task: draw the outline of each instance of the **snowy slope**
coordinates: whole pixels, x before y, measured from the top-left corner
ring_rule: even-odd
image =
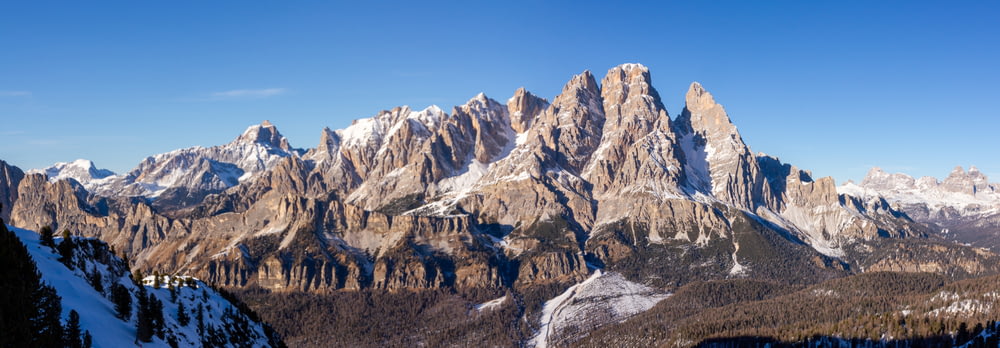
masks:
[[[561,346],[566,344],[562,340],[573,338],[603,325],[615,322],[621,322],[652,307],[670,295],[653,288],[626,280],[622,275],[614,272],[604,273],[597,269],[588,279],[571,287],[561,294],[545,303],[542,310],[541,326],[536,336],[528,344],[540,348],[546,347],[550,344]],[[569,330],[577,330],[580,332],[566,332]]]
[[[136,346],[137,295],[139,288],[132,281],[122,261],[116,257],[111,257],[108,263],[99,262],[100,257],[91,257],[101,253],[90,246],[89,239],[75,238],[78,248],[74,258],[75,269],[71,270],[59,261],[59,255],[46,246],[41,245],[37,233],[7,225],[8,229],[15,233],[26,246],[42,276],[42,280],[55,288],[62,301],[62,318],[67,318],[71,310],[76,310],[80,316],[81,330],[87,330],[92,334],[94,347],[117,347]],[[199,281],[196,288],[179,287],[177,291],[177,303],[171,300],[170,290],[162,288],[156,289],[148,285],[146,289],[164,304],[163,310],[165,326],[178,340],[179,345],[185,347],[201,347],[201,340],[197,332],[194,310],[201,304],[204,308],[204,322],[206,327],[222,328],[232,321],[224,318],[227,311],[239,313],[238,309],[220,295]],[[110,293],[111,284],[117,283],[126,287],[133,296],[131,317],[127,322],[118,318],[113,303],[103,294],[90,285],[85,271],[91,273],[101,271],[105,293]],[[238,347],[269,347],[267,335],[261,324],[249,320],[253,341],[239,343]],[[185,326],[178,324],[177,308],[183,301],[192,321]],[[168,342],[153,335],[153,342],[140,344],[144,347],[169,347]],[[60,243],[62,239],[56,239],[56,244]]]
[[[114,180],[115,173],[106,169],[98,169],[92,161],[84,159],[78,159],[72,162],[59,162],[45,168],[29,170],[28,173],[41,173],[45,174],[50,182],[72,178],[80,183],[89,190],[101,187]]]

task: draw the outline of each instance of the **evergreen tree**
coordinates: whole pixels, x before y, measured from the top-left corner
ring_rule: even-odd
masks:
[[[179,301],[177,309],[177,317],[178,323],[182,326],[187,326],[190,321],[190,316],[186,313],[186,309],[183,301]]]
[[[150,299],[148,296],[144,286],[139,287],[138,301],[137,324],[136,339],[140,342],[151,342],[154,329],[150,311]]]
[[[137,269],[134,273],[132,278],[136,284],[142,286],[142,282],[144,277],[142,271]]]
[[[67,348],[82,348],[83,346],[79,314],[75,310],[71,310],[67,322],[64,332],[64,343]]]
[[[88,281],[93,288],[100,293],[104,294],[103,279],[102,273],[99,270],[95,264],[95,266],[92,271],[87,276]]]
[[[128,290],[125,286],[118,283],[115,283],[112,287],[112,302],[114,303],[117,316],[121,319],[126,321],[131,318],[132,304],[132,297]]]
[[[966,322],[960,322],[956,335],[956,344],[962,344],[970,340],[971,336]]]
[[[55,247],[54,236],[54,232],[51,226],[46,225],[41,228],[39,232],[41,244],[49,247],[54,249]]]
[[[32,320],[32,332],[35,333],[34,341],[31,346],[38,347],[63,347],[63,329],[61,321],[61,299],[57,294],[55,288],[47,285],[42,285],[35,294],[35,300],[38,305],[38,309],[37,313]]]
[[[73,240],[68,230],[64,230],[63,235],[63,239],[57,247],[58,251],[60,255],[60,261],[69,268],[73,270],[72,259],[73,251],[75,247]]]
[[[92,348],[92,336],[89,331],[90,330],[88,330],[84,332],[83,341],[83,347],[86,348]]]
[[[161,285],[161,276],[158,271],[154,271],[154,275],[153,284],[154,289],[159,289]]]
[[[27,249],[16,235],[8,230],[2,219],[0,219],[0,277],[4,281],[0,283],[0,347],[58,347],[62,344],[61,307],[60,299],[56,294],[55,289],[41,282],[41,276]]]
[[[168,280],[167,286],[168,286],[169,293],[170,291],[171,302],[176,303],[177,303],[177,299],[178,295],[177,292],[177,288],[172,284],[174,283],[172,277]]]
[[[197,331],[200,336],[205,335],[204,316],[204,311],[203,307],[200,302],[197,307],[196,317],[197,327]]]
[[[161,301],[150,293],[150,314],[153,324],[154,332],[160,339],[164,339],[164,328],[163,305]]]

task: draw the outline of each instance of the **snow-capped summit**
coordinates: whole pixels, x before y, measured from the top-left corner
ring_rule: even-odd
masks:
[[[71,177],[81,183],[90,192],[105,196],[139,196],[158,199],[166,193],[171,204],[182,206],[200,201],[206,195],[223,191],[275,166],[284,158],[302,156],[303,150],[291,147],[286,139],[269,120],[249,127],[242,134],[227,144],[210,147],[194,146],[148,157],[128,173],[117,175],[111,171],[98,169],[89,160],[79,160],[68,163],[57,163],[51,167],[35,171],[48,175],[50,182]]]
[[[860,197],[883,197],[889,202],[900,208],[912,218],[921,222],[937,225],[951,237],[967,243],[989,245],[986,241],[993,236],[1000,220],[1000,184],[990,183],[986,175],[973,166],[966,172],[961,166],[957,166],[950,172],[949,176],[942,180],[932,177],[915,178],[903,173],[890,174],[877,167],[871,169],[861,184],[847,183],[837,188],[838,192]]]
[[[282,136],[274,125],[269,120],[264,120],[261,124],[248,127],[244,133],[237,138],[234,142],[251,143],[261,144],[267,147],[283,150],[290,153],[293,149],[289,145],[287,139]]]
[[[84,159],[78,159],[71,162],[59,162],[45,168],[32,170],[28,173],[42,173],[46,175],[51,183],[63,179],[71,178],[77,181],[88,189],[92,188],[103,183],[106,179],[115,175],[111,170],[97,168],[92,161]]]

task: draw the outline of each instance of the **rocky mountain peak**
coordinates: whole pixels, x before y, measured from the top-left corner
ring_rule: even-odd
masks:
[[[686,95],[685,99],[687,108],[692,111],[699,111],[709,109],[718,106],[712,95],[698,82],[692,82]]]
[[[565,84],[560,95],[556,97],[555,103],[558,104],[569,102],[573,102],[581,100],[587,96],[596,96],[600,94],[600,88],[594,76],[589,70],[586,70],[580,74],[576,75]]]
[[[915,179],[908,175],[900,173],[890,174],[878,167],[872,167],[862,181],[861,186],[882,190],[900,190],[909,189],[915,187],[916,183]]]
[[[531,126],[533,120],[547,108],[549,104],[547,100],[539,97],[529,92],[523,86],[515,91],[514,96],[507,101],[508,112],[511,119],[511,126],[514,131],[518,133],[522,133],[528,130]]]
[[[260,124],[248,127],[241,135],[234,140],[234,143],[239,143],[250,144],[257,143],[272,148],[288,151],[292,150],[288,142],[287,138],[283,137],[274,125],[270,121],[266,120]]]
[[[627,98],[641,96],[647,96],[657,103],[659,103],[659,98],[652,86],[652,82],[648,68],[640,64],[630,63],[617,66],[609,70],[601,84],[602,88],[602,96],[606,104],[621,104],[625,102]]]
[[[324,127],[321,134],[320,142],[318,146],[319,147],[326,150],[330,150],[339,144],[339,138],[336,133],[329,128],[328,127]]]
[[[947,191],[964,193],[973,195],[990,189],[987,176],[972,165],[967,173],[961,166],[956,166],[951,172],[948,177],[941,182],[941,187]]]

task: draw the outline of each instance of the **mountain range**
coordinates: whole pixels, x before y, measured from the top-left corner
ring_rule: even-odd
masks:
[[[91,161],[79,160],[25,173],[0,160],[0,213],[15,226],[35,230],[48,226],[103,240],[129,256],[135,268],[167,274],[190,274],[218,286],[280,294],[307,293],[318,297],[346,292],[411,291],[433,293],[440,290],[498,295],[481,303],[465,303],[476,308],[510,308],[528,327],[507,332],[508,340],[538,346],[572,344],[598,328],[621,323],[652,308],[672,294],[700,282],[751,279],[777,281],[790,289],[869,272],[932,272],[957,279],[997,273],[997,259],[998,187],[976,170],[957,171],[941,182],[872,170],[862,183],[836,186],[833,178],[813,178],[811,173],[766,154],[752,152],[721,104],[699,83],[690,84],[683,109],[672,117],[663,105],[647,68],[639,64],[624,64],[610,69],[600,81],[589,70],[572,77],[551,102],[520,88],[504,104],[481,93],[447,112],[435,106],[418,111],[405,106],[382,111],[340,130],[323,129],[315,148],[294,149],[270,121],[250,127],[228,145],[193,147],[148,157],[125,175],[97,169]],[[315,344],[307,336],[289,343]]]

